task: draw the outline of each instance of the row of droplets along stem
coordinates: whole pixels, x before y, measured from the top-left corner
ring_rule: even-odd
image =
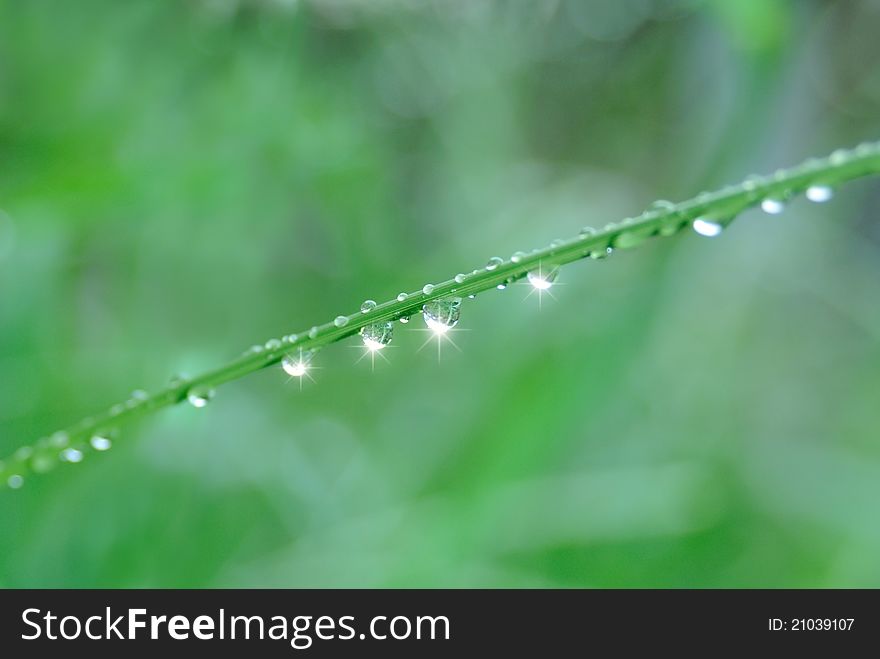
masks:
[[[336,317],[331,323],[310,328],[307,332],[283,336],[249,348],[240,358],[223,367],[190,379],[177,375],[165,389],[152,396],[138,389],[126,402],[21,449],[0,464],[0,482],[15,490],[23,485],[26,473],[48,471],[58,462],[79,463],[88,449],[102,453],[111,447],[121,421],[186,399],[195,408],[204,408],[214,396],[214,387],[280,361],[283,370],[292,377],[304,377],[319,347],[357,333],[368,350],[383,350],[393,339],[393,321],[408,322],[411,316],[420,312],[428,328],[441,335],[459,323],[463,297],[473,298],[477,293],[494,288],[502,289],[523,277],[537,290],[545,290],[554,284],[561,265],[584,258],[603,259],[616,250],[634,247],[654,236],[672,236],[688,225],[701,236],[716,237],[745,209],[758,205],[768,214],[779,215],[791,199],[802,193],[808,200],[819,203],[831,200],[836,183],[880,172],[880,143],[865,143],[851,150],[837,150],[825,159],[813,159],[792,170],[779,170],[770,177],[750,176],[740,185],[701,195],[680,204],[661,200],[651,205],[642,215],[609,225],[600,231],[586,226],[575,239],[554,241],[546,248],[514,253],[507,261],[492,256],[484,267],[439,284],[425,284],[419,292],[401,294],[381,305],[370,299],[361,304],[360,314]]]

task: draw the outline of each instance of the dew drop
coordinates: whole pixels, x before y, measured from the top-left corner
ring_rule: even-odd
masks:
[[[540,291],[547,290],[552,286],[556,279],[558,274],[558,268],[552,268],[548,269],[540,269],[528,272],[527,275],[528,282],[536,289]]]
[[[339,315],[334,320],[334,326],[340,328],[346,326],[348,322],[348,317]]]
[[[90,443],[93,448],[98,451],[105,451],[110,449],[112,445],[112,442],[110,438],[101,434],[95,434],[90,438]]]
[[[516,251],[510,258],[511,262],[515,263],[519,263],[522,259],[526,257],[527,255],[526,253],[521,251]]]
[[[476,295],[477,294],[471,294],[467,296],[469,300],[470,299],[475,299]]]
[[[373,299],[367,299],[360,305],[360,309],[361,313],[367,313],[371,311],[376,308],[377,304]]]
[[[806,198],[811,201],[817,203],[822,203],[831,200],[833,196],[833,190],[830,186],[824,185],[815,185],[808,187],[805,193]]]
[[[443,298],[445,299],[434,300],[424,305],[422,312],[426,326],[437,334],[444,334],[458,323],[460,316],[460,312],[461,298]]]
[[[14,474],[9,476],[7,480],[7,484],[9,488],[14,489],[18,489],[22,487],[24,483],[24,480],[22,476],[17,474]]]
[[[496,286],[497,290],[504,290],[507,288],[507,284],[505,283],[500,283]]]
[[[593,235],[597,232],[593,227],[589,226],[584,226],[579,232],[579,236],[583,238]]]
[[[695,232],[702,236],[709,237],[714,237],[720,235],[723,230],[723,225],[719,223],[701,218],[698,218],[693,221],[692,226]]]
[[[496,256],[492,256],[488,261],[486,265],[486,270],[493,271],[503,263],[503,259]]]
[[[266,350],[275,350],[279,349],[282,345],[281,339],[274,338],[267,341],[265,345]]]
[[[380,350],[387,346],[391,341],[393,337],[393,322],[383,322],[369,325],[361,328],[360,333],[363,342],[366,348],[373,352]]]
[[[422,289],[422,293],[425,295],[429,295],[433,292],[434,288],[433,284],[428,283],[424,285]]]
[[[260,345],[254,344],[243,353],[245,355],[258,354],[262,352],[264,348]]]
[[[667,213],[676,211],[676,207],[674,203],[668,200],[662,199],[661,200],[657,200],[651,203],[649,207],[649,211],[659,211]]]
[[[399,322],[403,324],[406,324],[410,322],[410,317],[408,316],[402,316],[399,318]]]
[[[309,338],[313,339],[317,337],[319,330],[317,326],[313,326],[309,331],[308,334]]]
[[[397,295],[397,301],[401,302],[405,301],[408,297],[408,295],[406,292],[402,292]]]
[[[61,460],[66,461],[72,463],[79,463],[83,458],[83,454],[80,450],[73,448],[68,448],[63,451],[60,456]]]
[[[849,155],[848,151],[844,149],[838,149],[833,152],[829,157],[830,164],[835,165],[841,165],[845,163],[848,159]]]
[[[591,259],[600,260],[605,258],[610,255],[613,251],[612,247],[608,246],[607,248],[591,251],[589,255]]]
[[[67,433],[63,431],[59,431],[54,433],[49,440],[50,444],[55,447],[63,447],[67,445],[69,441],[69,437]]]
[[[24,446],[15,451],[14,458],[16,461],[23,462],[27,460],[32,456],[33,452],[32,447],[28,446]]]
[[[301,377],[305,375],[308,369],[312,354],[310,351],[304,351],[299,356],[289,355],[285,355],[281,363],[282,369],[289,375],[293,377]]]
[[[131,399],[143,402],[149,398],[148,394],[145,390],[141,389],[137,389],[131,392]]]
[[[761,203],[761,209],[766,213],[775,215],[784,212],[785,204],[783,200],[777,198],[767,197]]]
[[[458,273],[454,278],[454,281],[459,284],[463,283],[466,279],[466,275],[462,273]]]
[[[561,247],[565,244],[565,240],[561,239],[555,239],[548,245],[552,248],[557,248]]]
[[[213,389],[200,387],[189,391],[187,397],[188,402],[195,408],[201,408],[205,407],[214,395]]]

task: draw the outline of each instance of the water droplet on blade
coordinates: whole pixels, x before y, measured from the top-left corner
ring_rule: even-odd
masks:
[[[306,351],[297,356],[288,354],[282,360],[281,365],[284,372],[293,377],[301,377],[305,375],[308,369],[312,354],[311,352]]]
[[[486,265],[485,269],[490,271],[494,270],[498,267],[503,263],[503,259],[496,256],[492,256],[488,261]]]
[[[463,283],[466,279],[466,275],[462,273],[458,273],[454,278],[454,281],[459,284]]]
[[[552,286],[556,279],[558,274],[558,268],[540,268],[537,270],[531,271],[527,273],[528,282],[536,289],[540,291],[547,290]]]
[[[519,263],[522,259],[526,257],[527,255],[526,253],[521,251],[517,251],[510,258],[511,262],[515,263]]]
[[[401,302],[405,301],[408,297],[408,293],[402,292],[397,295],[397,301]]]
[[[60,458],[65,461],[72,463],[78,463],[82,460],[83,456],[82,452],[74,448],[68,448],[61,452]]]
[[[822,185],[815,185],[808,187],[805,193],[806,198],[811,201],[817,203],[822,203],[831,200],[833,196],[833,190],[830,186]]]
[[[377,351],[382,349],[390,343],[393,337],[393,323],[389,322],[383,322],[370,325],[363,327],[360,331],[361,338],[366,348],[371,351]]]
[[[282,341],[276,338],[268,340],[265,344],[266,350],[276,350],[282,346]]]
[[[698,218],[691,224],[695,232],[702,236],[709,237],[714,237],[720,235],[723,230],[723,225],[719,223],[701,218]]]
[[[776,198],[768,197],[761,202],[761,208],[765,213],[774,215],[781,214],[785,208],[785,203],[783,200]]]
[[[17,489],[21,488],[24,483],[24,480],[22,476],[17,474],[14,474],[9,476],[7,480],[7,484],[9,488],[13,489]]]
[[[424,305],[422,311],[424,321],[428,328],[438,334],[444,334],[458,323],[460,316],[461,298],[442,298],[444,299],[434,300]]]
[[[91,446],[97,451],[105,451],[110,449],[112,445],[112,441],[109,437],[102,434],[96,434],[91,437],[90,442]]]
[[[344,316],[337,316],[334,320],[334,326],[340,328],[345,326],[348,322],[348,317]]]
[[[373,299],[367,299],[360,305],[360,309],[361,313],[367,313],[371,311],[376,308],[377,304]]]
[[[422,293],[425,295],[429,295],[433,292],[434,288],[433,284],[428,283],[424,285],[422,289]]]
[[[205,407],[214,395],[214,391],[208,388],[200,387],[188,391],[187,400],[194,408],[201,408]]]

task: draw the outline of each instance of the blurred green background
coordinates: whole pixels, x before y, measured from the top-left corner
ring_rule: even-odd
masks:
[[[160,389],[175,372],[195,373],[232,359],[248,346],[353,311],[367,297],[381,300],[513,253],[639,212],[655,198],[677,199],[880,136],[880,3],[743,0],[488,1],[222,0],[149,2],[1,0],[0,25],[0,451],[3,455],[124,398],[133,388]],[[317,356],[316,383],[300,388],[275,367],[223,387],[203,411],[182,405],[124,429],[113,450],[29,479],[20,491],[0,490],[0,585],[7,587],[423,586],[700,587],[880,586],[880,305],[880,182],[850,183],[827,205],[795,201],[781,218],[750,211],[715,241],[688,234],[568,268],[541,310],[523,285],[485,294],[464,305],[457,351],[422,350],[421,320],[396,328],[395,346],[372,372],[353,339]]]

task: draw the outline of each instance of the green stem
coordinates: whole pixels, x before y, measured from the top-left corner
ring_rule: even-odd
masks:
[[[587,233],[505,261],[494,268],[475,271],[460,281],[452,279],[437,284],[427,293],[420,290],[409,293],[403,301],[396,298],[378,305],[366,313],[356,313],[346,317],[347,322],[341,327],[331,322],[313,328],[292,341],[287,338],[278,346],[245,355],[223,366],[191,378],[178,380],[158,392],[117,405],[38,442],[32,447],[23,447],[0,466],[0,484],[20,485],[20,479],[31,471],[49,469],[64,449],[86,450],[92,436],[186,399],[191,391],[208,390],[279,362],[287,354],[314,350],[354,335],[364,326],[418,314],[428,301],[452,296],[463,297],[476,294],[519,279],[535,269],[560,266],[592,254],[601,255],[609,248],[631,247],[654,235],[671,235],[700,217],[725,225],[742,211],[770,198],[786,199],[814,185],[834,186],[853,179],[880,173],[880,142],[863,144],[852,150],[840,150],[823,159],[814,159],[794,168],[778,171],[771,176],[752,178],[744,182],[676,204],[659,202],[637,217],[610,224],[601,230]]]

